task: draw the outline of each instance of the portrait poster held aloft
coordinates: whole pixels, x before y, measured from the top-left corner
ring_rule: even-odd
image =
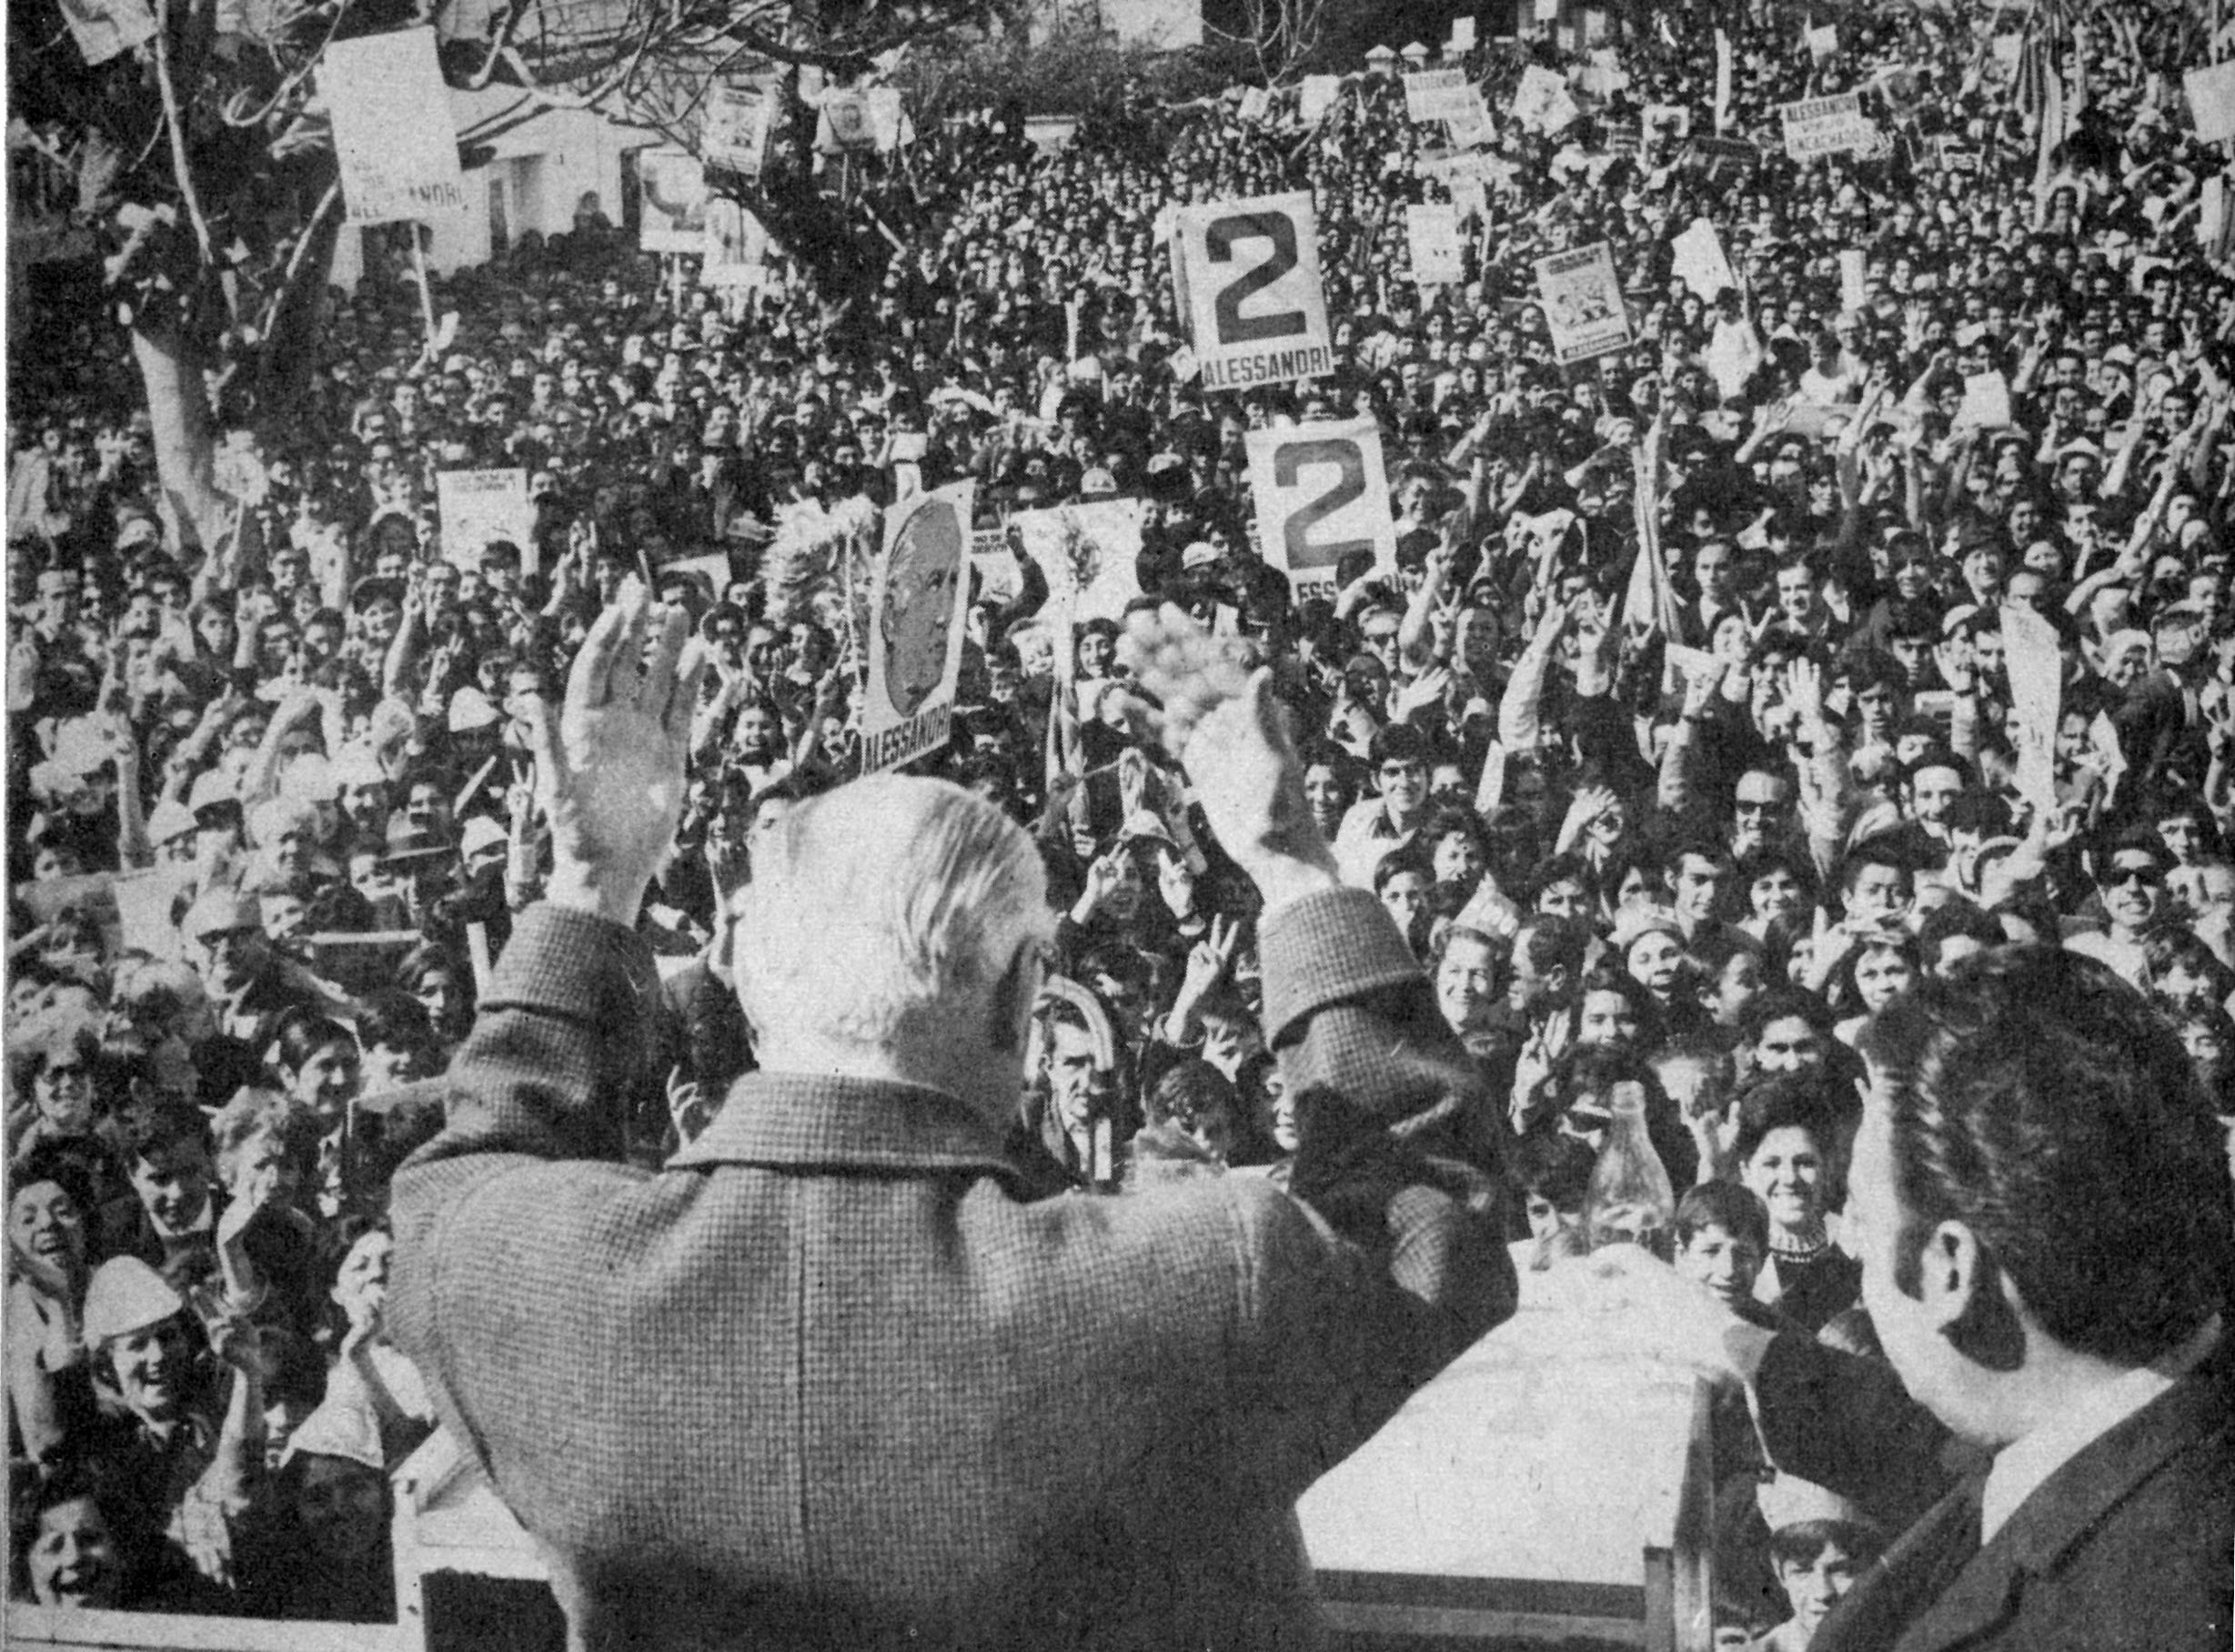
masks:
[[[888,509],[884,518],[885,544],[873,583],[869,611],[868,677],[861,730],[864,772],[891,769],[943,744],[948,735],[967,621],[972,483],[964,482],[913,496]]]

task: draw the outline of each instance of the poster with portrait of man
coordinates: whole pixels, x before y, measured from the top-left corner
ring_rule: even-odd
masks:
[[[1626,348],[1634,337],[1609,245],[1604,242],[1537,259],[1535,267],[1539,294],[1557,360],[1562,367]]]
[[[946,743],[964,642],[971,550],[973,483],[964,482],[909,497],[884,512],[884,544],[871,594],[867,689],[861,713],[862,772],[892,769]]]

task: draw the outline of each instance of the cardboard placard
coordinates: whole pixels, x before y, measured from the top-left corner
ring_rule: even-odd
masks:
[[[1404,208],[1413,280],[1419,285],[1457,285],[1464,282],[1464,239],[1460,232],[1458,209],[1453,205],[1409,205]]]
[[[1608,244],[1605,242],[1538,259],[1535,266],[1538,291],[1558,363],[1564,366],[1626,348],[1632,341],[1633,332]]]
[[[861,709],[861,768],[864,774],[893,768],[945,744],[961,663],[968,605],[967,579],[973,484],[968,481],[914,495],[884,512],[884,541],[871,594],[868,680]]]
[[[1371,550],[1376,570],[1394,578],[1396,546],[1379,428],[1372,418],[1361,418],[1248,431],[1244,437],[1262,556],[1288,576],[1295,600],[1334,595],[1338,564],[1353,551]]]
[[[329,109],[347,223],[361,225],[431,220],[465,212],[467,200],[449,98],[436,55],[436,30],[428,25],[337,41],[326,48],[315,78]]]
[[[1312,196],[1304,191],[1179,209],[1175,214],[1172,247],[1175,283],[1204,390],[1227,389],[1320,377],[1334,371]]]
[[[533,542],[534,509],[528,498],[526,468],[514,467],[443,471],[438,474],[438,506],[445,559],[463,569],[478,569],[482,553],[490,543],[502,539],[520,548],[523,569],[534,570],[536,553]]]
[[[709,192],[700,159],[680,149],[656,149],[639,152],[637,160],[641,205],[639,247],[646,252],[701,254],[704,250]]]
[[[705,166],[758,180],[765,165],[768,144],[779,104],[775,88],[757,83],[719,83],[709,88],[701,118],[700,154]]]
[[[1876,127],[1861,112],[1859,95],[1851,93],[1785,104],[1778,107],[1787,155],[1797,162],[1875,148],[1879,138]]]

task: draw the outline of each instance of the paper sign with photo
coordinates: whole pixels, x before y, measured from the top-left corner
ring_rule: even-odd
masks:
[[[884,513],[884,543],[871,589],[868,680],[861,708],[862,771],[871,773],[894,767],[946,743],[961,660],[968,609],[967,571],[972,543],[971,515],[973,483],[961,482],[898,502]]]
[[[704,250],[709,194],[701,161],[683,150],[645,150],[636,156],[642,205],[639,247],[646,252],[701,254]]]
[[[1602,243],[1538,259],[1535,266],[1538,291],[1558,363],[1564,366],[1626,348],[1634,336],[1608,244]]]

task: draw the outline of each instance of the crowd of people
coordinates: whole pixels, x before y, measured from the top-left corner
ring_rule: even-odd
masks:
[[[974,478],[981,528],[1065,502],[1145,499],[1139,599],[1215,621],[1272,673],[1304,755],[1309,811],[1348,880],[1380,897],[1494,1100],[1452,1125],[1479,1172],[1506,1184],[1525,1274],[1584,1252],[1586,1189],[1619,1109],[1636,1103],[1676,1194],[1667,1241],[1679,1266],[1754,1316],[1875,1356],[1841,1217],[1867,1022],[1918,982],[2014,941],[2101,961],[2176,1030],[2217,1113],[2235,1115],[2235,622],[2227,536],[2235,482],[2235,276],[2210,236],[2222,158],[2183,112],[2180,7],[2105,7],[2069,41],[2066,137],[2049,147],[1982,5],[1857,10],[1826,56],[1782,10],[1724,20],[1736,65],[1717,147],[1638,117],[1660,106],[1716,129],[1717,32],[1699,20],[1623,36],[1606,55],[1488,41],[1466,56],[1498,120],[1460,284],[1410,278],[1403,205],[1446,198],[1444,128],[1412,122],[1394,76],[1350,75],[1326,116],[1133,102],[1047,153],[992,115],[956,121],[848,186],[905,240],[873,296],[838,311],[784,258],[744,292],[684,291],[599,218],[437,286],[458,324],[438,349],[400,264],[334,297],[308,403],[251,443],[239,523],[219,544],[182,543],[119,335],[23,336],[11,377],[7,1366],[16,1592],[42,1602],[375,1621],[392,1613],[387,1477],[434,1425],[427,1392],[384,1332],[388,1176],[442,1122],[442,1073],[547,867],[531,724],[601,611],[645,577],[709,650],[682,826],[639,922],[663,964],[657,1032],[628,1084],[627,1154],[654,1166],[702,1133],[756,1052],[731,977],[733,894],[783,811],[854,778],[865,666],[847,569],[782,552],[788,532]],[[1143,698],[1112,613],[1051,636],[1043,573],[1013,542],[981,556],[950,742],[915,768],[958,780],[1031,828],[1059,920],[1013,1154],[1037,1194],[1120,1194],[1198,1174],[1286,1175],[1297,1118],[1263,1024],[1252,888],[1207,829],[1176,762],[1137,730]],[[1163,209],[1301,188],[1314,197],[1337,369],[1324,379],[1204,395],[1185,377]],[[1345,565],[1335,598],[1298,601],[1255,541],[1244,432],[1356,413],[1378,423],[1394,497],[1396,566]],[[1718,1608],[1729,1630],[1795,1652],[1903,1514],[1793,1494],[1735,1499]],[[1635,342],[1563,368],[1536,306],[1535,257],[1611,242]],[[445,544],[435,474],[505,464],[529,471],[534,528],[467,555]],[[1797,165],[1782,155],[1779,104],[1857,88],[1888,140],[1871,151]],[[1527,65],[1570,74],[1588,107],[1549,135],[1503,115]],[[1641,613],[1631,589],[1641,479],[1675,602]],[[2054,750],[2038,750],[2039,675],[2010,668],[2021,623],[2054,635]],[[1717,226],[1735,280],[1714,288],[1675,268],[1671,241],[1696,217]],[[1724,1431],[1743,1482],[1773,1477],[1742,1415]]]

